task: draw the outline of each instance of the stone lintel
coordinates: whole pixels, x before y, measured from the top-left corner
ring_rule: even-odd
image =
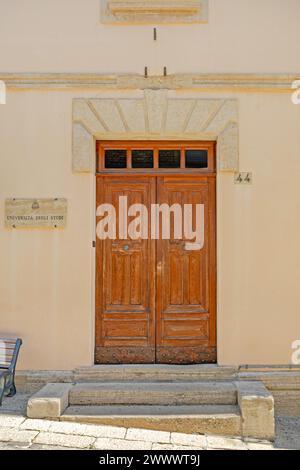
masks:
[[[185,95],[177,96],[170,95],[169,91],[164,89],[144,90],[143,98],[133,98],[129,95],[122,97],[116,97],[81,99],[73,99],[73,172],[95,172],[95,140],[177,140],[198,141],[202,140],[217,141],[218,145],[217,155],[218,171],[238,171],[239,159],[238,101],[233,99],[199,98],[190,98]]]

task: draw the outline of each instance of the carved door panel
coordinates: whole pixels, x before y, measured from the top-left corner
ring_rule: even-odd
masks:
[[[188,214],[184,212],[184,205],[192,205],[194,230],[196,219],[196,206],[204,208],[203,220],[199,220],[203,234],[203,247],[199,244],[192,245],[190,240],[185,238],[184,233],[182,240],[175,239],[172,225],[170,239],[158,239],[157,244],[157,302],[156,325],[156,363],[193,363],[212,362],[216,361],[215,274],[216,261],[215,232],[215,178],[195,177],[159,177],[157,193],[159,203],[171,206],[178,204],[182,207],[183,219],[183,224]]]
[[[177,364],[208,363],[216,361],[216,261],[215,180],[215,176],[170,175],[162,176],[135,175],[97,176],[97,208],[101,203],[112,204],[116,209],[116,220],[117,230],[116,239],[96,240],[96,363],[168,363]],[[127,196],[128,208],[133,204],[144,204],[151,215],[151,204],[179,205],[182,209],[184,226],[184,208],[186,204],[193,206],[193,229],[195,229],[195,205],[202,205],[204,213],[203,246],[194,245],[190,250],[192,241],[184,238],[182,240],[174,238],[174,218],[171,217],[170,239],[151,239],[151,221],[149,216],[148,239],[122,239],[118,230],[120,219],[119,198],[123,196]]]
[[[96,285],[96,363],[155,363],[155,242],[151,238],[134,240],[128,239],[123,239],[118,230],[121,215],[118,198],[127,196],[128,207],[134,204],[143,204],[148,207],[155,202],[155,179],[150,177],[110,177],[97,177],[97,207],[103,202],[111,204],[115,207],[116,211],[117,232],[116,239],[97,240],[96,245],[97,256]]]

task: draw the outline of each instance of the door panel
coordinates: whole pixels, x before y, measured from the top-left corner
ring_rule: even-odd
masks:
[[[96,240],[96,363],[163,363],[186,364],[216,361],[216,288],[215,203],[215,177],[203,175],[185,175],[153,176],[135,175],[97,176],[97,206],[102,203],[111,203],[118,210],[120,196],[128,196],[128,205],[142,203],[148,208],[149,214],[151,204],[178,204],[182,207],[186,204],[193,204],[193,219],[195,219],[195,204],[204,204],[204,248],[191,251],[186,249],[190,240],[174,238],[174,218],[171,218],[171,239],[150,240],[150,222],[147,240],[122,240],[118,233],[116,240]],[[117,223],[120,215],[117,210]]]
[[[154,321],[155,307],[155,242],[150,240],[138,240],[122,239],[117,229],[117,239],[97,240],[97,282],[96,305],[97,310],[96,319],[96,362],[105,363],[134,362],[143,362],[150,363],[155,361],[155,325]],[[97,177],[97,206],[103,202],[112,204],[115,208],[117,216],[117,228],[120,217],[119,210],[119,197],[127,196],[128,207],[133,204],[143,204],[148,208],[155,200],[155,179],[145,177],[133,177],[129,178],[119,177]]]
[[[213,178],[201,177],[196,179],[188,177],[177,177],[159,177],[157,192],[159,204],[165,203],[169,205],[178,204],[184,209],[184,204],[193,204],[193,221],[196,217],[196,204],[204,204],[204,248],[191,251],[186,249],[189,245],[187,239],[176,240],[172,229],[170,240],[164,240],[160,238],[157,242],[157,304],[156,327],[156,361],[162,363],[189,363],[214,362],[216,358],[215,311],[215,182]]]

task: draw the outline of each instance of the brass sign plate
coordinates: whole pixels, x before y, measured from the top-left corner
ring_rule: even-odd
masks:
[[[62,198],[48,199],[6,199],[5,204],[5,228],[50,228],[54,229],[59,228],[63,228],[66,226],[67,214],[67,199]]]

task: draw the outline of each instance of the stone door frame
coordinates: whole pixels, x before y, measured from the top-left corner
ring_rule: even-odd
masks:
[[[178,92],[174,95],[171,90],[157,90],[145,90],[141,92],[139,97],[132,97],[132,92],[110,97],[74,98],[73,103],[72,117],[73,127],[72,167],[74,173],[95,173],[95,163],[96,159],[95,140],[212,140],[217,142],[217,171],[238,171],[239,159],[238,99],[206,98],[194,98]]]
[[[73,126],[72,165],[73,174],[84,174],[91,175],[96,174],[96,140],[160,140],[217,141],[217,173],[224,172],[235,172],[239,170],[239,141],[238,100],[229,98],[215,98],[189,97],[187,93],[163,89],[147,89],[134,91],[130,90],[121,93],[116,91],[110,96],[94,96],[90,98],[73,98],[72,121]],[[95,346],[95,301],[96,267],[94,256],[93,271],[94,282],[91,288],[92,303],[91,318],[93,325],[93,350]],[[218,235],[220,228],[218,222],[216,237],[218,254],[220,237]],[[96,231],[96,218],[91,221],[94,234]],[[218,325],[218,295],[217,297],[216,321]],[[90,361],[94,364],[94,353]],[[95,204],[93,214],[97,210]],[[94,177],[94,186],[97,181]],[[95,187],[91,194],[95,193]]]

